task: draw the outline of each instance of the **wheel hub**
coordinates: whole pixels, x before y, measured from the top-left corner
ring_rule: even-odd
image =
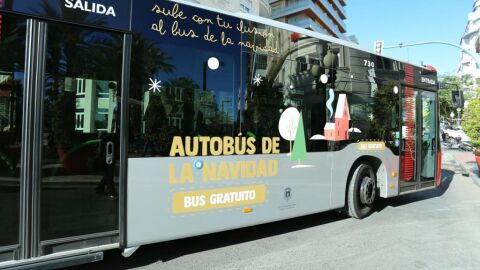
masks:
[[[363,177],[360,189],[360,199],[362,203],[362,204],[366,204],[370,205],[373,204],[375,197],[375,185],[374,181],[371,177],[367,176]]]

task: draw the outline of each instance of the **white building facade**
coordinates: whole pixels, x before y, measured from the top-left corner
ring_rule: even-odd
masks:
[[[207,6],[224,10],[231,12],[242,12],[269,18],[270,14],[270,6],[268,0],[189,0],[191,2]]]
[[[346,5],[346,0],[270,0],[269,2],[272,10],[270,18],[290,24],[346,40],[350,39],[345,35],[346,31],[346,25],[344,21],[346,18],[346,13],[344,8]]]
[[[344,8],[346,5],[346,0],[189,0],[191,2],[232,12],[242,12],[273,19],[283,22],[346,40],[349,40],[346,34],[346,25],[344,21],[346,18],[346,13]]]
[[[472,12],[468,13],[468,22],[464,33],[460,42],[460,45],[464,48],[473,52],[480,54],[480,0],[476,0],[474,3]],[[480,69],[477,68],[475,61],[471,56],[466,53],[462,52],[460,62],[457,71],[457,76],[470,75],[476,78],[480,78]]]

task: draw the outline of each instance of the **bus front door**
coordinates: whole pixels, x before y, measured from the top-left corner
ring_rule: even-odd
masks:
[[[48,22],[0,12],[0,141],[0,268],[21,261],[61,252],[69,256],[81,249],[96,247],[96,250],[117,247],[119,235],[119,209],[118,188],[120,164],[119,160],[120,104],[124,34],[54,22]]]
[[[46,47],[46,60],[43,110],[41,196],[40,204],[39,255],[43,255],[75,249],[118,243],[118,214],[119,208],[118,195],[120,103],[120,88],[122,61],[123,35],[121,34],[56,23],[48,23]]]
[[[420,183],[420,187],[429,187],[434,186],[435,180],[437,149],[438,138],[436,110],[436,93],[422,90],[421,95],[421,134],[422,138],[421,143],[421,151],[422,155],[420,161],[420,169],[419,173]]]
[[[400,162],[400,193],[404,193],[434,187],[435,185],[435,179],[438,137],[437,135],[436,96],[434,92],[405,87],[402,92],[402,140]]]
[[[14,260],[21,246],[19,235],[20,219],[20,191],[23,184],[21,178],[21,159],[24,142],[22,136],[24,117],[23,110],[24,98],[24,84],[26,29],[26,18],[0,13],[0,55],[0,262]]]

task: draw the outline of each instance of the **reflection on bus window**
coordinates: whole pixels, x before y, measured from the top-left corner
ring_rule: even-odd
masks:
[[[118,223],[118,204],[115,200],[117,191],[119,158],[118,121],[120,94],[120,84],[122,61],[122,35],[114,33],[54,23],[48,25],[45,85],[43,112],[43,120],[41,222],[40,239],[45,240],[116,230]]]
[[[75,92],[75,131],[85,133],[100,132],[112,132],[113,128],[113,123],[116,108],[117,82],[113,81],[97,80],[78,78],[71,78],[67,77],[65,80],[65,89],[70,89],[70,91]]]
[[[235,123],[238,119],[236,94],[240,89],[240,78],[236,64],[239,60],[239,55],[227,51],[215,51],[206,49],[166,43],[149,50],[135,49],[132,61],[135,70],[143,70],[134,65],[143,59],[157,59],[152,73],[141,73],[134,72],[130,96],[130,114],[132,118],[130,122],[130,135],[134,140],[129,150],[140,156],[165,156],[169,154],[171,144],[173,136],[232,136],[238,132]]]
[[[4,14],[0,14],[0,23],[1,27],[0,32],[0,206],[0,251],[3,246],[14,245],[19,243],[19,219],[20,185],[21,154],[22,150],[22,125],[23,117],[22,113],[24,89],[23,89],[25,54],[25,41],[26,37],[25,32],[25,20],[14,16]]]
[[[0,71],[0,132],[12,132],[12,130],[15,126],[16,119],[15,110],[15,94],[13,89],[14,83],[12,73],[8,72]]]

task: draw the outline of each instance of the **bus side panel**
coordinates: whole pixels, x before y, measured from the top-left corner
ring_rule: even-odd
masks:
[[[354,162],[362,156],[374,156],[381,160],[384,166],[386,178],[378,180],[383,198],[398,195],[398,178],[390,173],[398,170],[398,157],[394,156],[390,150],[385,148],[383,142],[361,142],[349,145],[338,152],[307,153],[307,159],[299,163],[286,154],[242,156],[156,158],[129,158],[127,222],[127,242],[129,247],[249,226],[343,207],[345,202],[345,189],[349,171]]]
[[[332,209],[330,203],[332,165],[332,153],[323,153],[308,153],[307,158],[299,164],[286,154],[239,156],[182,157],[170,158],[130,158],[128,172],[127,211],[127,237],[128,247],[248,226]]]

